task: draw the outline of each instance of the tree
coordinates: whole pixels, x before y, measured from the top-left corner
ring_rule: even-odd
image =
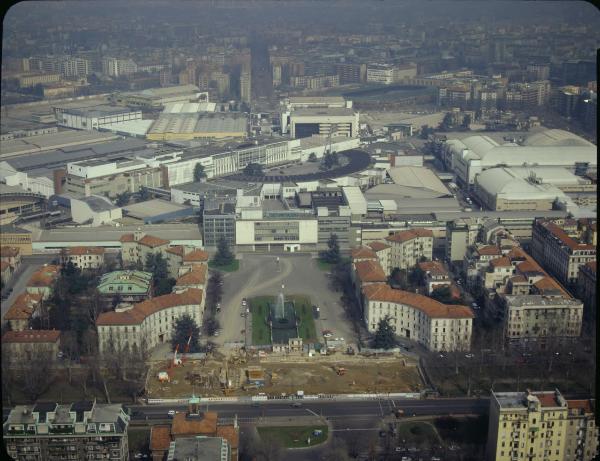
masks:
[[[431,128],[426,124],[424,125],[422,125],[419,138],[420,137],[422,139],[428,139],[429,135],[433,133],[433,128]]]
[[[466,114],[463,118],[462,124],[461,127],[466,130],[469,130],[470,128],[471,120],[471,116],[470,114]]]
[[[327,244],[328,244],[328,250],[324,252],[322,256],[325,261],[332,264],[337,264],[341,258],[339,244],[337,234],[331,234]]]
[[[421,286],[423,282],[425,273],[424,272],[418,265],[414,269],[409,272],[408,279],[411,285],[416,286]]]
[[[339,158],[337,153],[331,153],[327,152],[324,156],[321,163],[321,167],[324,169],[330,169],[337,165],[339,165]]]
[[[311,152],[308,158],[308,161],[311,162],[315,162],[317,161],[317,157],[315,153],[313,152],[312,154]]]
[[[255,163],[249,163],[244,169],[244,174],[250,176],[264,176],[263,167],[261,164]]]
[[[162,278],[157,281],[154,286],[154,296],[160,296],[171,293],[173,288],[176,284],[176,280],[171,277],[166,278]]]
[[[117,194],[115,201],[115,203],[118,207],[122,207],[128,204],[130,200],[131,194],[128,192],[124,192],[120,194]]]
[[[151,272],[153,277],[154,295],[157,296],[170,293],[175,284],[175,280],[169,276],[167,261],[160,252],[156,254],[148,254],[145,263],[144,268],[147,272]]]
[[[408,288],[408,279],[406,270],[397,267],[392,270],[390,277],[390,283],[394,289],[395,288],[405,290]]]
[[[190,335],[191,337],[189,352],[198,352],[200,348],[199,345],[199,340],[200,330],[193,318],[187,314],[185,314],[176,320],[172,338],[171,339],[171,343],[174,350],[178,344],[179,346],[179,351],[182,352],[186,349]]]
[[[146,187],[141,187],[138,194],[139,196],[139,201],[145,201],[150,199],[151,197],[151,195],[149,191]]]
[[[450,113],[446,113],[442,121],[439,125],[439,130],[443,131],[447,131],[448,130],[452,127],[453,123],[452,115]]]
[[[207,176],[205,172],[205,169],[203,165],[199,163],[196,163],[193,174],[194,180],[195,182],[199,182]]]
[[[218,240],[217,251],[213,260],[215,264],[221,266],[225,266],[232,263],[234,259],[234,255],[231,251],[227,239],[223,236]]]
[[[376,349],[390,349],[396,346],[395,332],[394,327],[390,323],[391,317],[387,316],[379,321],[378,326],[373,342],[373,347]]]
[[[34,401],[38,399],[40,395],[44,393],[51,383],[50,372],[50,364],[54,359],[49,352],[41,352],[25,362],[25,367],[23,370],[23,390],[30,399]]]
[[[213,336],[219,329],[220,328],[220,324],[216,318],[214,318],[214,314],[210,313],[208,318],[205,320],[204,325],[205,331],[209,336]]]
[[[451,289],[449,286],[443,286],[435,289],[431,293],[430,297],[444,304],[463,304],[465,300],[461,297],[457,298],[453,297]]]
[[[222,276],[220,272],[214,271],[211,276],[208,283],[206,293],[206,303],[211,313],[215,313],[216,305],[221,301],[223,293],[222,283]]]

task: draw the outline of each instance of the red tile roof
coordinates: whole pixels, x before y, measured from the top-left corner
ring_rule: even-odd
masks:
[[[67,249],[67,254],[72,256],[91,255],[103,255],[105,252],[105,248],[101,247],[76,246],[78,247],[71,247]]]
[[[584,411],[584,413],[588,414],[592,414],[594,411],[594,406],[591,400],[567,400],[567,405],[569,409],[579,409]]]
[[[222,426],[218,426],[216,434],[218,437],[222,437],[226,439],[229,443],[232,449],[237,449],[239,445],[239,431],[232,425],[226,425]]]
[[[186,262],[207,262],[209,258],[209,254],[205,251],[200,249],[196,249],[188,253],[183,256],[183,261]]]
[[[559,407],[560,405],[557,400],[554,392],[538,392],[540,393],[533,392],[532,394],[539,399],[540,403],[542,407]]]
[[[0,257],[4,258],[7,257],[7,258],[14,257],[18,256],[21,250],[17,247],[2,246],[1,248],[0,246]]]
[[[431,273],[433,275],[448,275],[448,271],[441,262],[437,261],[427,261],[423,262],[418,262],[418,266],[422,271]]]
[[[2,337],[2,343],[55,343],[60,339],[61,331],[57,330],[24,330],[22,331],[7,331]]]
[[[484,246],[477,248],[476,252],[480,255],[500,255],[501,253],[500,249],[497,247],[493,245],[486,245],[488,246]]]
[[[407,230],[398,232],[390,236],[386,237],[386,241],[397,242],[404,242],[420,237],[429,237],[433,238],[433,233],[431,230],[423,228],[414,228]]]
[[[577,242],[576,240],[571,237],[559,226],[555,223],[551,221],[541,221],[540,224],[544,227],[564,244],[572,250],[595,250],[595,246]]]
[[[384,250],[388,248],[390,248],[390,246],[385,244],[381,242],[372,242],[366,245],[372,249],[376,252]]]
[[[181,293],[173,293],[153,298],[136,304],[130,310],[119,312],[114,311],[101,313],[96,321],[96,325],[135,325],[139,324],[147,317],[161,310],[177,306],[190,305],[199,305],[202,298],[202,290],[198,289],[190,288]]]
[[[207,270],[207,266],[204,264],[195,264],[190,271],[180,276],[176,281],[176,286],[195,285],[202,284],[206,283]]]
[[[388,280],[379,262],[370,260],[366,260],[364,261],[359,261],[355,263],[355,271],[358,278],[361,282],[384,282]]]
[[[370,248],[363,246],[357,248],[353,248],[351,251],[351,257],[354,259],[372,259],[377,260],[377,256],[375,252]]]
[[[5,320],[27,320],[31,318],[34,310],[42,299],[42,294],[32,294],[24,292],[17,297],[10,308],[6,313],[4,317]]]
[[[184,250],[183,246],[179,245],[175,245],[177,246],[172,246],[167,249],[166,252],[177,255],[183,257],[184,251]]]
[[[150,247],[150,248],[154,248],[166,245],[167,245],[171,242],[169,240],[161,239],[161,238],[149,235],[146,235],[138,241],[139,244]]]
[[[153,451],[167,451],[169,448],[171,440],[170,430],[169,426],[156,425],[151,427],[150,450]]]
[[[130,234],[125,234],[121,235],[120,239],[120,242],[134,242],[134,234],[132,233],[128,233]]]
[[[202,418],[188,418],[185,412],[175,414],[172,422],[171,431],[173,438],[177,438],[178,436],[197,435],[214,435],[217,430],[217,412],[203,412]]]
[[[472,311],[469,307],[460,305],[445,305],[429,297],[410,292],[393,289],[385,283],[366,285],[362,290],[366,297],[370,301],[378,301],[405,304],[420,310],[428,316],[432,318],[473,318],[474,316]]]
[[[33,273],[28,282],[26,287],[49,287],[53,284],[54,280],[58,277],[60,268],[56,265],[48,265],[40,267],[37,271]]]
[[[10,268],[10,264],[6,261],[0,261],[0,272],[4,272],[6,270]]]
[[[512,266],[511,261],[508,257],[504,256],[505,257],[502,257],[490,260],[490,265],[493,267],[508,267]]]

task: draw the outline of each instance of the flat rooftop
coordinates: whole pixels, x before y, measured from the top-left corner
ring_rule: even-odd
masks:
[[[355,110],[350,108],[297,108],[291,113],[291,117],[302,117],[325,116],[341,116],[354,117],[355,113]]]
[[[246,132],[247,126],[247,118],[243,114],[225,113],[176,113],[164,114],[163,112],[149,130],[147,134],[168,133],[193,133],[197,132],[202,133],[225,133],[229,132],[233,133]]]
[[[164,214],[176,212],[191,208],[188,206],[179,204],[159,199],[150,200],[133,204],[124,206],[123,209],[126,214],[135,218],[142,219]]]
[[[122,106],[100,105],[87,107],[67,109],[63,112],[74,115],[91,118],[96,118],[122,114],[134,112],[138,112],[138,110],[133,110]]]

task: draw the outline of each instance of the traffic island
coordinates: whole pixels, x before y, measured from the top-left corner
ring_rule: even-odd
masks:
[[[234,260],[229,263],[230,264],[222,265],[218,264],[213,260],[209,261],[208,265],[210,269],[225,272],[234,272],[238,270],[239,268],[239,260],[235,259]]]
[[[274,440],[278,442],[285,448],[308,448],[320,445],[328,440],[329,429],[327,425],[290,426],[287,426],[283,425],[257,427],[257,431],[262,440]]]

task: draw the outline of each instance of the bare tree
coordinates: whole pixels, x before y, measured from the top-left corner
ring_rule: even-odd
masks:
[[[37,400],[39,396],[46,391],[50,384],[50,365],[53,359],[53,358],[50,352],[45,351],[37,354],[32,358],[25,362],[25,366],[22,370],[23,374],[23,389],[28,397],[32,400]]]
[[[256,461],[277,461],[281,460],[283,453],[283,447],[280,441],[271,434],[266,434],[261,436],[257,446]]]
[[[13,383],[14,376],[13,375],[13,371],[10,365],[10,354],[7,348],[3,348],[1,352],[1,368],[2,390],[2,395],[6,397],[7,402],[9,406],[12,406],[12,393],[14,388]]]

